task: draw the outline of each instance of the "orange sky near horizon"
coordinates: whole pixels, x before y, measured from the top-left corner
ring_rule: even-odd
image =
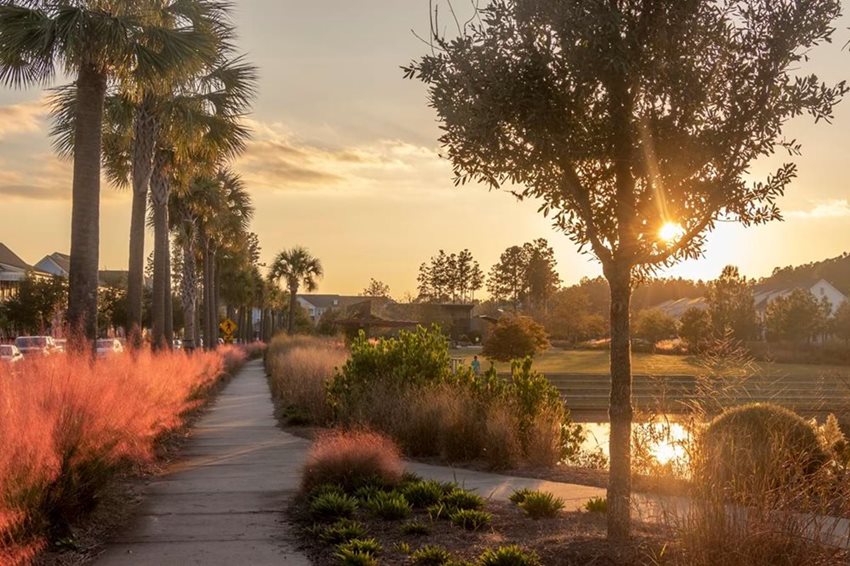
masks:
[[[373,277],[387,282],[396,298],[415,292],[417,267],[442,248],[452,253],[468,247],[486,272],[506,247],[544,236],[554,247],[562,280],[568,284],[602,273],[592,256],[580,255],[573,244],[541,217],[534,202],[517,203],[511,195],[477,186],[454,188],[449,165],[438,157],[437,126],[422,83],[402,80],[400,67],[427,49],[410,31],[428,32],[428,0],[394,0],[299,2],[292,0],[237,0],[236,5],[242,48],[260,69],[259,95],[250,122],[255,137],[236,165],[252,195],[257,209],[253,225],[262,245],[262,261],[269,263],[280,249],[302,244],[323,261],[326,275],[320,284],[319,292],[355,294]],[[843,101],[831,126],[800,118],[790,124],[786,135],[803,143],[803,156],[795,159],[800,173],[781,202],[786,221],[748,229],[735,225],[722,225],[710,236],[705,258],[679,264],[663,274],[706,279],[715,278],[725,264],[736,264],[749,276],[767,276],[774,267],[815,261],[850,251],[850,187],[846,166],[850,137],[850,100]],[[53,251],[68,251],[70,228],[70,166],[53,156],[47,133],[49,127],[42,90],[0,90],[0,240],[32,264]],[[126,269],[130,203],[129,193],[103,185],[100,263],[103,268]],[[835,43],[814,51],[809,67],[830,82],[850,77],[850,50],[841,48],[850,37],[850,17],[839,21]],[[773,162],[755,164],[754,174],[764,174]],[[844,13],[850,12],[850,0],[844,2]]]

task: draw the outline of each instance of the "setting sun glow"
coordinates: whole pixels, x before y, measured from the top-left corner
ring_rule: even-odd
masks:
[[[680,224],[673,222],[667,222],[659,230],[658,234],[661,239],[666,242],[672,242],[678,239],[684,234],[684,230]]]

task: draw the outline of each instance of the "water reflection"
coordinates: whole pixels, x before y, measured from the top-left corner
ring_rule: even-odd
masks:
[[[687,468],[689,456],[688,447],[690,435],[686,427],[677,422],[663,418],[655,421],[632,424],[632,449],[637,471],[644,471],[648,473],[658,466],[664,467]],[[583,452],[591,454],[602,454],[607,461],[609,455],[610,424],[606,422],[597,422],[593,423],[580,423],[585,433],[585,440],[582,446]]]

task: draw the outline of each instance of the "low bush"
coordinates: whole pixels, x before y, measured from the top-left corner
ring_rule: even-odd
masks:
[[[485,503],[484,499],[480,496],[467,490],[459,489],[455,489],[443,497],[442,502],[449,508],[457,510],[474,510],[483,508]]]
[[[314,497],[309,505],[310,514],[313,519],[319,521],[334,521],[345,518],[352,518],[358,506],[357,500],[350,496],[333,492],[328,492]]]
[[[306,492],[321,484],[334,484],[340,486],[346,493],[352,493],[358,488],[377,482],[383,485],[392,486],[400,482],[403,468],[398,447],[391,439],[380,433],[362,430],[348,431],[335,430],[322,435],[313,444],[308,454],[302,477],[302,487]]]
[[[607,499],[602,497],[592,497],[585,503],[584,507],[586,511],[594,513],[607,513]]]
[[[424,536],[430,534],[431,528],[428,524],[421,521],[414,520],[403,523],[401,527],[401,532],[406,535],[413,536]]]
[[[510,501],[518,505],[522,503],[528,495],[536,491],[526,488],[522,488],[512,492],[509,498]]]
[[[197,352],[191,355],[178,351],[155,354],[144,351],[91,361],[88,357],[67,354],[27,360],[16,365],[0,364],[0,530],[0,563],[28,562],[44,545],[47,538],[66,538],[70,532],[70,526],[95,508],[103,491],[118,471],[152,462],[160,439],[184,424],[186,417],[203,402],[224,376],[236,370],[245,359],[244,350],[229,345],[214,352]]]
[[[445,504],[441,502],[427,507],[426,511],[428,514],[430,520],[434,521],[442,519],[447,520],[453,509]]]
[[[319,536],[322,541],[328,544],[336,545],[347,542],[353,539],[363,539],[367,534],[366,529],[362,523],[349,519],[339,519],[336,522],[321,529]]]
[[[526,494],[522,501],[518,505],[526,514],[533,519],[552,518],[557,516],[564,506],[564,500],[555,496],[550,492],[533,491]]]
[[[366,554],[374,556],[379,555],[383,550],[379,542],[373,538],[356,538],[337,546],[339,550],[347,550],[356,553]]]
[[[510,545],[486,550],[480,556],[478,562],[479,566],[541,566],[540,558],[533,552],[524,550],[520,547],[516,545]]]
[[[425,508],[439,502],[444,493],[442,483],[432,480],[421,480],[409,484],[404,487],[402,492],[407,500],[414,508]]]
[[[291,424],[325,424],[329,422],[332,415],[326,392],[328,382],[332,377],[335,369],[343,365],[348,355],[343,343],[333,339],[308,336],[295,336],[279,335],[273,339],[266,356],[266,367],[273,396],[283,407],[283,416]]]
[[[412,510],[410,504],[403,495],[394,491],[392,492],[379,492],[369,499],[366,505],[373,514],[378,517],[385,520],[397,520],[406,518],[410,515]]]
[[[426,545],[417,550],[410,556],[413,563],[418,566],[443,566],[449,564],[452,559],[451,553],[443,547],[432,545]]]
[[[492,521],[492,515],[484,511],[472,509],[461,509],[452,513],[449,518],[452,523],[467,530],[478,530],[489,525]]]

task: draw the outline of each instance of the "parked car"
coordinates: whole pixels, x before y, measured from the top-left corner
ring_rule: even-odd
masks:
[[[15,339],[15,345],[24,356],[37,355],[49,355],[58,351],[54,339],[50,336],[22,336]]]
[[[98,339],[96,343],[96,352],[97,356],[102,357],[123,353],[124,349],[120,341],[111,337],[110,339]]]
[[[23,359],[23,355],[20,351],[17,346],[13,345],[0,345],[0,359],[2,362],[15,363],[20,361]]]

